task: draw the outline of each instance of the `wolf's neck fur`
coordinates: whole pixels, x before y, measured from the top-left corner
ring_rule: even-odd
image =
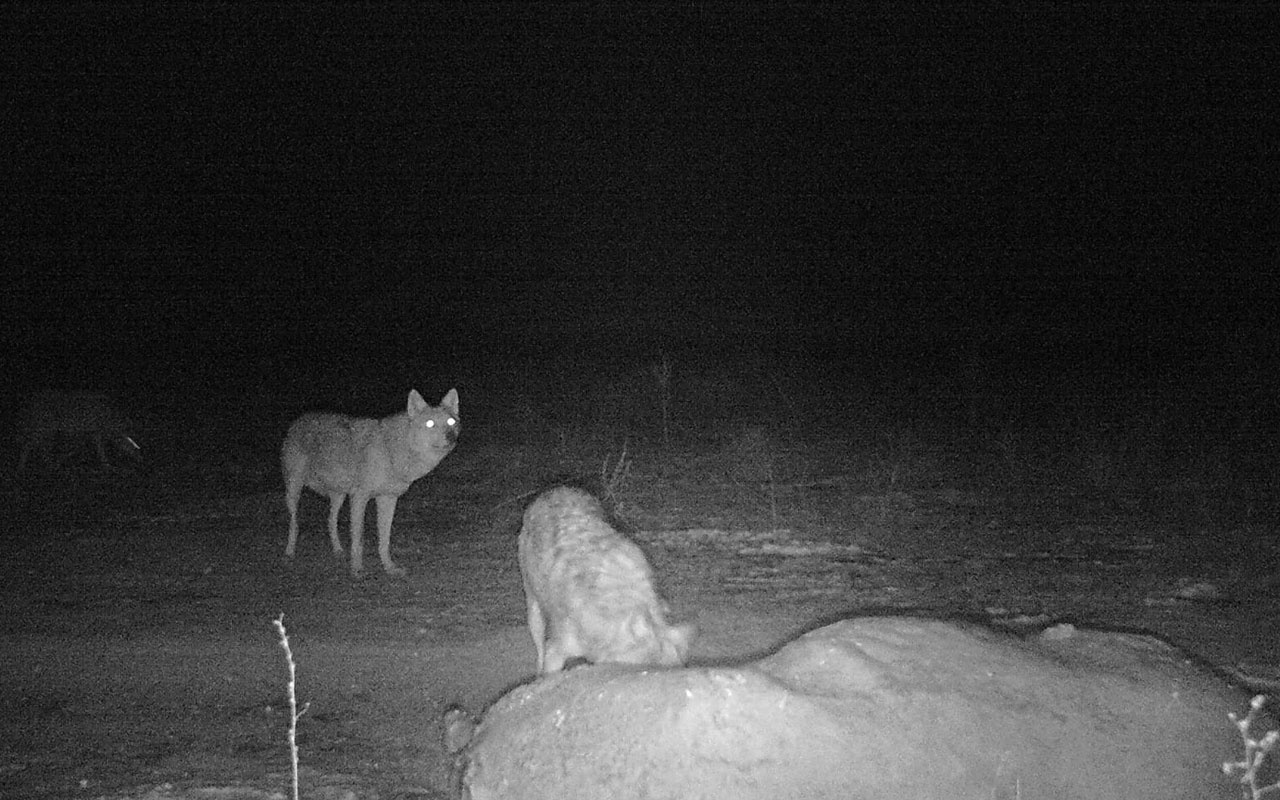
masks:
[[[391,457],[391,465],[396,477],[406,483],[412,483],[432,470],[448,452],[436,449],[416,450],[409,445],[411,439],[407,431],[410,425],[407,413],[401,413],[380,421],[381,434]]]

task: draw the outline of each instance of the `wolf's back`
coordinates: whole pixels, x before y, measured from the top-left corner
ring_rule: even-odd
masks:
[[[282,446],[282,455],[315,460],[349,460],[358,450],[356,419],[332,413],[309,413],[301,416],[291,424]]]
[[[684,663],[693,629],[683,626],[670,626],[666,621],[666,606],[654,588],[652,571],[642,549],[610,525],[600,504],[584,491],[563,486],[543,494],[528,507],[518,542],[518,553],[530,614],[530,626],[537,646],[546,632],[546,649],[539,652],[539,668],[554,672],[563,657],[583,657],[594,663],[611,662],[664,665]],[[553,654],[544,660],[544,652]]]

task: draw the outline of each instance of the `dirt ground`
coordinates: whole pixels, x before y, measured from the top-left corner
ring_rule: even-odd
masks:
[[[387,578],[374,560],[357,582],[328,553],[323,499],[304,495],[298,559],[283,563],[284,507],[268,467],[249,486],[162,493],[92,480],[72,488],[36,483],[15,491],[0,584],[7,609],[0,631],[0,796],[7,798],[263,798],[289,795],[287,667],[272,621],[282,614],[297,667],[297,697],[307,707],[298,724],[302,796],[310,798],[446,798],[449,760],[442,750],[439,717],[451,703],[477,710],[533,674],[534,651],[527,632],[515,547],[519,513],[534,487],[477,480],[485,466],[515,461],[464,448],[400,500],[392,548],[407,577]],[[677,617],[697,620],[696,663],[725,663],[761,656],[804,631],[841,617],[887,612],[988,619],[998,625],[1035,626],[1061,620],[1153,632],[1230,673],[1247,673],[1264,688],[1280,678],[1280,549],[1274,526],[1252,522],[1178,524],[1077,498],[941,487],[877,488],[832,460],[754,484],[747,475],[666,482],[637,457],[634,471],[616,486],[615,508],[649,554]]]

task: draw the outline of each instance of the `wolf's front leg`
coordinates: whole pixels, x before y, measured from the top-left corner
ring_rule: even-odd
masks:
[[[392,524],[398,497],[381,495],[376,498],[378,516],[378,538],[379,556],[385,572],[389,575],[398,576],[403,576],[407,572],[393,562],[390,553],[390,539]]]
[[[363,530],[365,513],[369,497],[368,493],[356,492],[350,495],[349,508],[351,533],[350,552],[350,570],[352,577],[359,577],[362,571],[363,541]]]

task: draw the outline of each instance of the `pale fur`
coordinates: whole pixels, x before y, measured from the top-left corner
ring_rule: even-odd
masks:
[[[431,472],[455,446],[460,430],[457,390],[448,391],[439,406],[429,406],[415,389],[409,393],[406,411],[383,419],[354,418],[330,413],[303,414],[290,427],[280,451],[289,521],[286,557],[294,557],[298,532],[297,507],[304,486],[330,499],[328,527],[333,553],[341,559],[343,551],[337,529],[338,515],[345,499],[350,496],[351,574],[358,577],[362,569],[364,512],[369,498],[376,498],[379,558],[387,574],[400,575],[405,571],[393,562],[390,552],[390,535],[397,500],[414,481]]]
[[[561,671],[567,661],[578,656],[592,663],[676,666],[685,664],[694,632],[692,626],[667,624],[667,607],[654,589],[651,569],[641,549],[610,526],[600,505],[591,495],[577,488],[561,487],[543,493],[526,509],[518,545],[530,630],[537,652],[539,674]]]
[[[71,462],[89,464],[95,459],[104,469],[117,463],[113,455],[118,454],[136,460],[140,455],[139,446],[129,434],[129,424],[107,394],[84,391],[43,391],[31,396],[19,418],[17,434],[21,447],[16,471],[20,474],[30,465],[33,455],[46,469],[57,470]]]

